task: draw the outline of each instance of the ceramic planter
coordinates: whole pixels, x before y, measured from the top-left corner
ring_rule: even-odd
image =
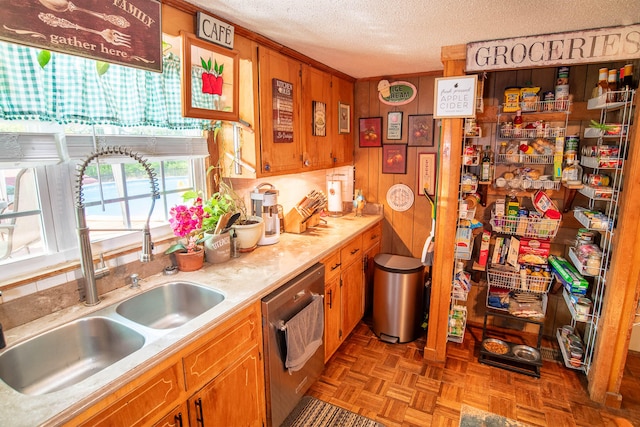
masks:
[[[231,253],[230,247],[231,245],[231,241],[229,231],[221,234],[215,234],[209,231],[204,234],[207,236],[204,242],[204,249],[206,261],[213,264],[225,262],[230,259]]]
[[[251,216],[246,219],[249,221],[256,221],[252,224],[240,224],[236,223],[232,227],[235,231],[239,252],[249,252],[254,250],[263,234],[264,222],[262,217],[256,216]]]
[[[184,272],[195,271],[203,267],[205,251],[201,248],[198,251],[185,253],[177,252],[175,253],[176,263],[179,270]]]

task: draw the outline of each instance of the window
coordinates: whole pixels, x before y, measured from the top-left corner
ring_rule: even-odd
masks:
[[[35,159],[17,168],[8,162],[0,162],[0,266],[11,265],[11,273],[3,276],[1,284],[7,279],[79,259],[75,213],[77,166],[83,162],[93,150],[94,144],[130,147],[151,163],[161,197],[155,201],[150,221],[152,240],[172,235],[167,221],[169,209],[182,201],[181,194],[190,189],[205,189],[205,158],[207,154],[206,141],[200,136],[168,136],[114,135],[112,130],[96,129],[93,136],[77,133],[53,137],[49,134],[33,134],[28,138],[23,138],[26,132],[18,133],[21,148],[55,145],[54,139],[63,140],[61,146],[68,161],[38,165]],[[135,160],[125,156],[119,157],[104,156],[90,163],[85,170],[82,188],[84,197],[85,213],[94,255],[107,251],[112,251],[132,245],[140,245],[141,235],[139,231],[145,225],[152,204],[150,180],[146,170]]]

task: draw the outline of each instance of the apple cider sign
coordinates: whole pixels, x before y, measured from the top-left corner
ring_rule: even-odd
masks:
[[[17,2],[5,2],[0,27],[0,39],[9,42],[88,58],[162,73],[161,20],[161,6],[159,1],[153,0],[45,0],[25,0]]]

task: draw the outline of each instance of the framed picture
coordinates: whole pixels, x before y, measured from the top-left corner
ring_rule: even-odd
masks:
[[[359,147],[381,147],[381,141],[382,117],[372,117],[368,118],[359,118]]]
[[[399,111],[393,111],[388,113],[387,122],[387,140],[402,140],[402,121],[403,113]]]
[[[238,121],[239,113],[239,56],[237,51],[226,49],[204,41],[189,33],[181,32],[182,40],[182,64],[182,111],[184,117],[218,120]]]
[[[312,135],[317,136],[326,136],[326,104],[322,102],[317,101],[313,101],[313,122]]]
[[[350,124],[351,120],[350,113],[350,105],[338,102],[338,134],[346,134],[350,133]]]
[[[403,144],[383,144],[382,167],[382,173],[391,174],[406,174],[407,149],[407,145]]]
[[[424,195],[426,190],[428,195],[432,196],[435,195],[436,169],[436,153],[418,153],[418,163],[417,167],[418,175],[418,182],[417,186],[419,195]]]
[[[421,146],[432,147],[434,146],[433,133],[433,123],[434,125],[433,115],[409,115],[408,120],[408,133],[409,131],[408,142],[408,146]]]

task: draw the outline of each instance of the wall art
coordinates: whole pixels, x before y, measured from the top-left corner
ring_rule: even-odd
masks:
[[[391,174],[406,174],[407,150],[407,145],[403,144],[383,144],[382,167],[382,173]]]
[[[359,147],[381,147],[381,143],[382,117],[372,117],[368,118],[359,118]]]
[[[223,48],[208,42],[204,41],[189,33],[181,32],[182,40],[182,103],[183,116],[202,119],[238,121],[239,113],[239,57],[237,52]]]
[[[434,146],[433,135],[433,123],[434,125],[433,115],[409,115],[408,120],[408,146],[421,146],[432,147]]]
[[[313,114],[312,135],[315,136],[326,136],[326,104],[322,102],[317,101],[313,101]]]
[[[351,122],[350,105],[339,102],[338,105],[338,134],[347,134],[351,132],[350,126]]]
[[[417,161],[418,181],[417,186],[419,195],[424,195],[426,190],[428,195],[433,196],[435,195],[436,172],[436,153],[420,153],[419,151]]]
[[[402,140],[402,121],[403,113],[400,111],[393,111],[388,113],[387,120],[387,140]]]

